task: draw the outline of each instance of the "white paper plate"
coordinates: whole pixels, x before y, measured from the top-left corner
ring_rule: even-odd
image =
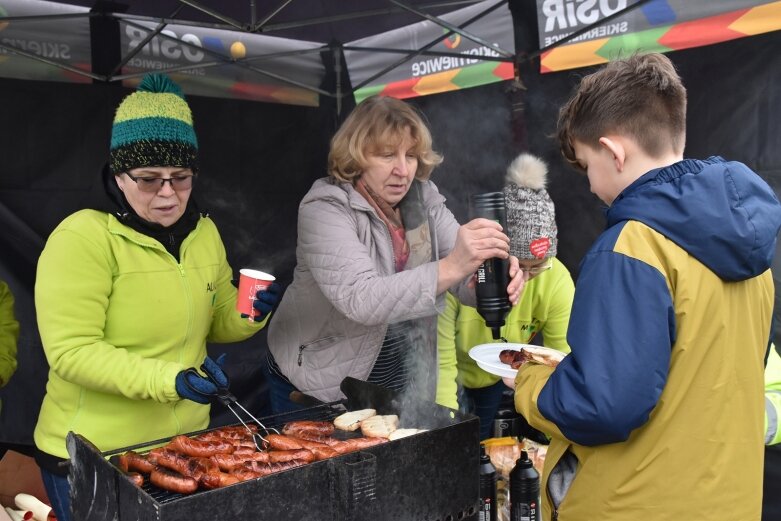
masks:
[[[527,344],[511,343],[490,343],[476,346],[469,350],[469,356],[476,361],[477,365],[488,373],[503,377],[515,378],[518,370],[512,369],[510,365],[503,363],[499,360],[499,353],[504,350],[509,349],[518,350],[525,348],[535,351],[548,353],[561,360],[566,354],[550,348]]]

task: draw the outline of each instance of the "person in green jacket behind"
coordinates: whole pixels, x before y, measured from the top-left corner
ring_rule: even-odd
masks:
[[[779,422],[781,418],[781,358],[774,344],[770,344],[764,375],[765,389],[765,446],[771,446],[781,444],[781,428],[779,428]]]
[[[105,206],[81,210],[64,219],[49,237],[38,262],[35,289],[36,313],[42,344],[50,367],[45,395],[34,434],[37,459],[48,496],[59,521],[72,520],[69,483],[60,463],[67,457],[66,438],[69,431],[81,434],[102,452],[207,428],[209,421],[209,401],[217,387],[193,368],[200,366],[221,386],[229,383],[219,364],[207,357],[206,342],[223,343],[241,341],[258,332],[265,324],[280,291],[277,285],[258,293],[254,305],[261,312],[250,321],[235,310],[237,294],[221,237],[213,221],[199,210],[191,195],[198,175],[198,147],[190,109],[178,86],[163,74],[150,74],[119,105],[113,123],[108,167],[103,171]]]
[[[0,388],[4,387],[8,382],[15,371],[17,366],[17,343],[19,335],[20,327],[18,322],[15,318],[14,309],[14,298],[8,286],[4,281],[0,280]],[[0,459],[4,455],[0,451]]]
[[[546,189],[547,166],[541,159],[529,154],[521,154],[508,166],[507,183],[504,189],[507,208],[507,232],[510,237],[511,255],[517,256],[526,281],[519,303],[510,310],[500,331],[502,338],[514,343],[530,343],[540,334],[544,345],[566,353],[570,350],[566,337],[567,328],[574,294],[574,284],[568,269],[555,257],[557,250],[557,230],[554,205]],[[479,344],[496,342],[490,329],[474,307],[462,304],[448,292],[446,308],[438,319],[438,347],[440,362],[440,376],[437,394],[437,403],[453,408],[460,408],[480,417],[480,439],[490,438],[494,418],[499,408],[503,392],[507,388],[500,378],[482,370],[468,354],[470,349]],[[458,400],[458,387],[463,390]]]
[[[774,343],[770,343],[764,374],[765,394],[765,414],[764,418],[765,446],[763,489],[762,521],[772,521],[781,519],[781,428],[780,424],[781,420],[781,357]]]

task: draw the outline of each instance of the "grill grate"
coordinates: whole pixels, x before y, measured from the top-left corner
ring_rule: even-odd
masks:
[[[71,432],[68,437],[68,450],[71,457],[72,502],[75,519],[82,521],[104,521],[108,519],[142,519],[150,521],[211,521],[215,519],[242,518],[281,521],[395,521],[402,519],[421,521],[460,521],[475,515],[478,501],[479,435],[478,419],[428,402],[406,400],[384,389],[354,379],[347,388],[342,384],[347,400],[259,419],[266,427],[280,429],[285,423],[295,420],[331,421],[344,411],[372,407],[382,414],[399,414],[404,425],[407,413],[409,423],[428,431],[405,438],[213,490],[200,490],[192,494],[179,494],[160,489],[147,482],[138,489],[106,457],[132,450],[142,454],[168,442],[168,438],[102,453],[84,438]],[[344,439],[361,435],[355,432],[336,431],[335,436]],[[205,429],[192,435],[215,429]]]
[[[280,431],[285,424],[291,421],[298,420],[331,421],[348,409],[338,402],[333,404],[327,404],[267,417],[260,420],[266,428]],[[182,494],[162,489],[149,482],[149,477],[145,477],[141,488],[156,501],[161,504],[173,502],[179,499],[206,492],[208,491],[200,488],[192,494]],[[358,470],[363,476],[356,476],[352,478],[356,499],[369,500],[374,497],[374,473],[362,467]],[[141,454],[146,454],[150,449],[167,440],[157,440],[139,445],[124,448],[105,453],[106,456],[124,453],[128,450],[133,450]],[[347,439],[360,436],[360,434],[336,430],[332,437],[339,439]],[[190,434],[194,435],[217,430],[222,427],[215,427],[210,429],[202,430]],[[229,426],[241,426],[240,422]]]

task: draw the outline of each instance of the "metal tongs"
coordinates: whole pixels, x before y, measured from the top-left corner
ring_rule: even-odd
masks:
[[[248,424],[249,420],[245,421],[234,407],[236,407],[242,411],[267,435],[273,433],[280,434],[277,429],[267,427],[238,402],[236,398],[229,390],[229,381],[228,376],[223,373],[219,378],[203,363],[200,368],[210,382],[216,387],[217,391],[210,394],[222,403],[237,418],[250,434],[255,445],[259,451],[263,451],[268,445],[267,440],[258,432],[253,431]],[[200,376],[193,368],[185,370]],[[185,383],[189,386],[185,377]],[[201,392],[194,389],[194,391]]]

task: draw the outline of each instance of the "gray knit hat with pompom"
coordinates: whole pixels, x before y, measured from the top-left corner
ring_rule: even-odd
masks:
[[[518,156],[507,169],[506,185],[504,189],[508,230],[510,240],[510,254],[522,260],[529,260],[549,258],[556,256],[557,250],[557,230],[554,204],[545,188],[548,169],[546,163],[539,158],[527,153]]]

